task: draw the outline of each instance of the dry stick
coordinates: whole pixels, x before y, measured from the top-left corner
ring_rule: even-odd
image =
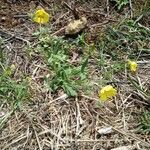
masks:
[[[42,126],[41,127],[46,130],[44,131],[43,131],[37,135],[39,135],[39,136],[44,134],[49,133],[56,137],[56,138],[60,138],[58,139],[60,140],[64,143],[66,143],[58,134],[53,132],[51,129],[47,129],[46,127]]]
[[[38,144],[39,150],[42,150],[41,144],[40,143],[39,138],[36,131],[34,126],[32,122],[32,120],[30,120],[31,124],[35,134],[36,138]]]
[[[99,99],[93,98],[85,95],[81,95],[81,96],[90,100],[94,100],[95,101],[100,102]],[[112,114],[114,113],[108,108],[107,107],[107,106],[103,104],[102,106],[105,107],[106,111],[107,110]]]
[[[28,136],[26,135],[23,136],[23,135],[18,138],[19,139],[14,140],[3,148],[2,150],[8,149],[10,146],[20,141],[21,140],[26,138]]]
[[[64,1],[64,5],[71,10],[73,14],[75,19],[79,19],[80,18],[78,13],[76,9],[77,8],[71,8],[71,6],[70,6],[65,2]]]
[[[52,6],[49,4],[50,3],[45,0],[41,0],[41,3],[42,1],[44,5],[45,4],[50,7]]]
[[[145,60],[143,61],[137,61],[138,64],[150,64],[150,61]]]
[[[59,145],[59,141],[60,141],[60,139],[63,139],[61,138],[61,135],[63,131],[63,129],[61,128],[61,124],[59,128],[60,130],[58,132],[57,135],[58,135],[57,139],[56,139],[56,146],[55,146],[55,149],[58,149],[59,146],[58,145]],[[61,128],[61,129],[60,128]]]
[[[143,94],[138,90],[137,89],[138,92],[133,91],[132,94],[133,92],[132,96],[134,94],[140,97],[142,100],[134,99],[133,100],[144,105],[149,105],[150,104],[149,99],[149,97],[146,98],[144,94]],[[145,101],[142,101],[143,100]]]
[[[110,140],[106,139],[102,140],[104,139],[93,139],[95,140],[91,139],[76,139],[78,140],[73,140],[71,141],[75,141],[79,143],[80,142],[105,142],[106,144],[107,141],[112,142],[116,140],[114,139],[108,139]]]
[[[64,27],[63,27],[55,32],[50,35],[52,36],[56,35],[60,34],[60,33],[65,31],[66,26]]]
[[[9,39],[8,37],[7,41],[14,38],[21,41],[26,42],[28,45],[29,41],[20,37],[19,37],[7,32],[8,31],[0,30],[0,35],[3,36],[7,37],[8,35]]]
[[[130,133],[127,133],[118,129],[117,129],[114,127],[112,127],[114,130],[121,134],[136,140],[141,142],[142,143],[147,144],[145,145],[150,146],[150,143],[147,142],[135,136]]]
[[[76,131],[76,135],[78,136],[80,132],[79,131],[80,125],[84,124],[83,123],[83,121],[81,117],[80,108],[77,97],[76,97],[75,101],[76,100],[77,114],[77,120],[76,118],[77,122]]]
[[[78,134],[80,123],[79,119],[80,121],[80,114],[81,116],[80,112],[80,108],[78,103],[77,96],[75,100],[76,102],[76,108],[77,106],[76,113],[77,113],[76,116],[77,114],[76,121],[77,121],[76,125],[77,123],[76,128],[76,137]]]
[[[101,12],[94,12],[94,9],[91,9],[91,11],[85,10],[78,8],[78,11],[81,12],[86,13],[90,13],[91,15],[91,13],[104,16],[105,18],[106,16],[106,14]]]
[[[22,127],[21,125],[19,128],[15,129],[15,131],[11,134],[9,134],[0,138],[0,140],[2,140],[6,139],[10,137],[13,137]]]
[[[28,125],[26,134],[27,138],[24,144],[24,147],[26,145],[29,139],[30,134],[31,134],[32,136],[32,132],[30,133],[29,128],[29,125]]]
[[[68,104],[69,104],[65,99],[69,98],[68,97],[68,95],[66,94],[64,94],[59,97],[49,102],[44,104],[44,106],[48,106],[57,101],[62,100],[66,102]]]
[[[14,110],[11,111],[5,115],[6,116],[2,118],[0,124],[0,132],[3,126],[11,115],[14,113]]]
[[[104,25],[108,23],[110,21],[108,20],[104,21],[106,22],[101,23],[97,23],[90,26],[91,27],[95,27]]]
[[[129,0],[130,13],[132,19],[133,15],[133,11],[132,4],[131,0]]]
[[[149,146],[150,146],[150,143],[147,142],[135,136],[130,133],[127,133],[118,129],[114,127],[112,127],[112,129],[123,135],[131,138],[135,140],[140,141],[140,142],[145,144]],[[105,125],[107,125],[112,126],[108,124],[103,121],[100,121]],[[104,118],[103,118],[104,120],[106,119]]]
[[[36,137],[37,145],[38,143],[39,150],[43,150],[42,149],[38,136],[33,123],[32,120],[28,114],[24,109],[23,112],[24,113],[25,113],[30,122]]]
[[[65,2],[62,3],[66,6],[66,7],[72,11],[73,11],[73,7],[72,9],[71,6]]]
[[[17,14],[12,17],[17,18],[27,18],[30,17],[26,14],[18,14],[17,16]]]
[[[109,0],[107,0],[106,6],[107,8],[107,15],[109,15]]]
[[[119,131],[121,130],[114,128],[116,127],[113,127],[111,128],[123,135],[128,136],[126,137],[131,137],[131,138],[141,142],[141,143],[145,143],[146,145],[150,146],[150,143],[147,142],[139,138],[134,136],[130,133],[126,133],[122,131]],[[96,101],[95,100],[97,101],[97,99],[88,97],[88,96],[82,95],[82,96],[87,98],[88,99]],[[105,125],[107,125],[111,126],[111,125],[104,122],[104,121],[100,121]],[[102,117],[105,121],[106,119]]]
[[[70,13],[69,11],[65,13],[58,18],[57,19],[52,25],[53,26],[57,24],[58,22],[59,24],[59,20],[63,18]]]

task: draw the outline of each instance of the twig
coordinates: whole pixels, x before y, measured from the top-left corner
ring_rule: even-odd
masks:
[[[73,140],[71,141],[76,141],[78,143],[82,142],[80,143],[85,142],[91,142],[89,143],[95,142],[93,143],[98,142],[106,142],[104,143],[108,142],[112,142],[116,140],[114,139],[103,139],[105,140],[101,139],[78,139],[77,140]]]
[[[27,139],[27,135],[21,135],[21,136],[14,140],[10,143],[5,146],[2,150],[8,149],[10,146],[20,141],[21,140],[25,139],[26,137]]]
[[[131,92],[141,98],[141,100],[136,99],[132,99],[135,101],[144,105],[150,105],[149,99],[148,95],[147,97],[144,96],[146,95],[144,95],[138,90],[137,89],[138,92],[133,91]],[[143,100],[144,100],[144,101],[143,102]]]
[[[133,16],[133,13],[132,4],[131,0],[129,0],[130,13],[132,19]]]
[[[149,61],[143,60],[145,61],[137,61],[138,64],[150,64],[150,61]]]
[[[107,0],[106,6],[107,8],[107,15],[109,15],[109,0]]]
[[[112,127],[113,130],[118,132],[119,133],[123,135],[131,138],[137,141],[141,141],[139,142],[146,144],[148,146],[150,146],[150,143],[147,142],[137,137],[130,133],[125,132],[114,127]],[[109,124],[104,122],[104,121],[100,121],[105,125],[112,126]],[[102,117],[104,120],[106,119]]]
[[[6,32],[8,31],[0,30],[0,36],[8,37],[8,38],[5,42],[10,40],[14,38],[21,41],[26,42],[28,45],[29,41],[25,39],[24,39],[13,34]]]
[[[40,143],[39,138],[36,131],[32,121],[31,119],[30,121],[35,134],[37,143],[38,143],[39,150],[42,150],[41,144]]]
[[[74,10],[70,5],[65,2],[62,3],[66,6],[66,7],[72,11],[74,11]]]
[[[12,17],[16,18],[26,18],[30,17],[26,14],[17,14]]]
[[[108,20],[102,23],[97,23],[90,26],[91,27],[95,27],[104,25],[108,23],[110,21]]]
[[[113,128],[114,130],[121,134],[136,140],[141,142],[142,143],[147,144],[145,145],[150,146],[150,143],[147,142],[129,133],[127,133],[118,129],[117,130],[114,126]]]
[[[41,0],[41,3],[42,1],[44,5],[45,4],[50,7],[52,6],[49,4],[50,3],[45,0]]]
[[[69,97],[68,96],[67,94],[64,94],[59,97],[49,102],[44,104],[44,106],[48,106],[57,101],[62,100],[66,102],[67,103],[69,103],[65,100]]]
[[[47,129],[47,127],[45,126],[41,126],[45,131],[40,132],[38,135],[40,136],[44,134],[49,133],[56,137],[56,138],[60,138],[58,139],[60,140],[64,143],[67,143],[59,136],[61,135],[57,135],[59,134],[53,132],[51,129]]]
[[[100,15],[104,17],[106,17],[106,14],[101,12],[97,12],[93,10],[95,9],[91,9],[90,11],[81,9],[82,8],[78,8],[78,11],[85,13],[89,13],[92,14],[90,13]]]
[[[0,121],[0,132],[3,126],[11,115],[14,113],[14,110],[11,111],[4,116]]]
[[[60,33],[65,31],[66,26],[64,27],[63,27],[55,32],[50,35],[53,36],[60,34]]]
[[[81,97],[83,97],[87,99],[92,100],[99,102],[99,99],[98,99],[84,95],[82,93]]]
[[[89,97],[85,95],[81,95],[81,96],[90,100],[94,100],[95,101],[100,102],[100,100],[95,98]],[[106,111],[107,109],[111,114],[115,114],[104,104],[101,106],[105,107]]]
[[[53,26],[57,24],[58,22],[59,24],[59,20],[67,16],[70,12],[69,11],[65,13],[56,19],[56,21],[51,25]]]
[[[29,120],[31,124],[33,130],[35,134],[36,139],[39,149],[40,150],[42,150],[41,144],[40,143],[39,138],[34,126],[33,122],[31,118],[26,111],[27,110],[22,109],[25,114]],[[26,134],[26,136],[27,136],[27,135]]]
[[[78,136],[80,132],[79,131],[80,125],[84,124],[83,123],[83,119],[81,117],[80,108],[77,97],[76,97],[75,101],[76,100],[77,114],[77,119],[76,117],[77,122],[76,131],[76,135]]]
[[[71,10],[73,14],[75,19],[79,19],[80,18],[78,13],[76,9],[77,8],[73,8],[70,6],[65,2],[64,1],[64,5]]]

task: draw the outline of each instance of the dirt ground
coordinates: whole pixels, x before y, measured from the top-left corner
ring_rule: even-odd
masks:
[[[19,80],[20,76],[24,74],[31,76],[35,73],[34,79],[31,80],[31,84],[34,91],[31,100],[24,103],[20,110],[13,112],[8,104],[1,104],[1,113],[7,114],[11,114],[2,129],[0,129],[0,149],[3,150],[51,150],[49,149],[56,150],[58,149],[63,150],[110,150],[124,145],[126,149],[121,148],[124,150],[134,149],[141,150],[146,150],[150,149],[150,135],[142,134],[137,132],[137,127],[139,123],[140,116],[144,110],[150,106],[146,102],[142,101],[140,95],[134,95],[130,93],[129,84],[119,84],[120,92],[124,91],[123,95],[120,94],[106,106],[99,107],[97,104],[98,97],[94,92],[92,96],[81,95],[75,98],[74,97],[64,100],[56,98],[62,94],[53,94],[43,88],[43,79],[47,72],[47,68],[43,62],[42,58],[36,54],[29,58],[26,53],[26,46],[28,42],[35,44],[38,40],[33,35],[39,26],[28,17],[28,14],[33,13],[37,6],[41,6],[53,16],[48,26],[51,28],[51,33],[61,37],[64,33],[63,28],[67,25],[69,20],[74,18],[72,12],[64,5],[63,0],[37,0],[33,1],[17,0],[1,0],[0,5],[0,35],[5,41],[5,48],[7,59],[7,63],[12,63],[17,66],[17,70],[14,76],[15,80]],[[87,39],[88,43],[95,43],[99,40],[99,36],[106,27],[106,26],[118,23],[121,18],[124,18],[128,8],[127,8],[122,12],[116,12],[112,4],[108,9],[106,0],[99,1],[95,0],[91,1],[82,1],[78,0],[76,1],[67,1],[68,4],[76,7],[80,15],[86,16],[88,20],[88,24],[85,32],[89,33]],[[144,68],[141,63],[141,68],[138,73],[142,84],[147,88],[149,88],[149,82],[150,68]],[[104,127],[111,127],[111,133],[105,135],[101,135],[98,130]],[[99,78],[96,75],[92,78]],[[145,23],[148,27],[149,22]]]

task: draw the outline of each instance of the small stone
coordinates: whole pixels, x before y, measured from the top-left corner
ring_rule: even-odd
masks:
[[[111,125],[110,127],[107,127],[99,128],[97,132],[102,135],[104,135],[109,134],[113,132]]]
[[[3,16],[1,19],[1,22],[5,22],[6,21],[6,17]]]

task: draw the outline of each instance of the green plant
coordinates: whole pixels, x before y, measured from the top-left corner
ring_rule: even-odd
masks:
[[[87,73],[86,68],[88,63],[88,59],[89,57],[87,56],[80,61],[79,64],[72,64],[70,58],[71,51],[70,51],[72,47],[76,47],[76,45],[74,45],[71,43],[69,43],[65,40],[61,38],[57,37],[51,37],[47,35],[47,36],[40,38],[40,43],[37,48],[42,55],[43,53],[44,58],[46,58],[46,63],[50,70],[50,76],[45,78],[45,84],[54,92],[58,90],[59,89],[63,89],[68,95],[73,96],[77,95],[77,91],[79,91],[86,82],[87,84]]]
[[[120,10],[129,3],[129,0],[112,0],[115,1],[117,6],[118,10]]]
[[[148,134],[150,133],[150,111],[145,111],[142,116],[141,119],[140,124],[139,128],[140,126],[140,131],[145,133]]]
[[[5,102],[6,101],[12,105],[13,105],[14,108],[20,107],[21,102],[25,101],[25,100],[29,99],[29,92],[28,81],[25,79],[21,79],[23,80],[18,82],[14,80],[11,77],[13,70],[12,71],[11,67],[4,67],[1,63],[1,67],[2,71],[0,77],[0,100],[1,102]]]
[[[3,41],[1,37],[0,38],[0,62],[3,62],[4,61],[4,57],[3,54],[4,56],[3,51]]]
[[[135,58],[135,56],[139,56],[139,52],[140,54],[144,53],[148,53],[149,51],[149,46],[150,38],[149,40],[150,31],[149,29],[143,26],[137,22],[133,20],[131,20],[127,19],[117,26],[112,28],[113,27],[108,27],[107,31],[106,29],[106,34],[102,42],[103,42],[103,45],[104,53],[108,54],[113,60],[122,60],[126,54],[126,57],[128,54],[129,59]]]
[[[106,47],[107,49],[107,44],[108,44],[110,43],[105,43],[104,38],[104,40],[100,42],[100,43],[97,47],[97,48],[99,51],[99,56],[97,60],[98,62],[98,67],[101,71],[102,79],[104,80],[100,81],[102,82],[100,83],[105,85],[107,82],[114,81],[114,74],[116,74],[124,71],[125,69],[125,64],[124,60],[119,59],[117,60],[118,59],[113,60],[113,59],[113,55],[108,56],[107,54]],[[112,58],[111,60],[107,60],[109,59],[106,57],[108,57]],[[113,53],[112,51],[111,53]]]

